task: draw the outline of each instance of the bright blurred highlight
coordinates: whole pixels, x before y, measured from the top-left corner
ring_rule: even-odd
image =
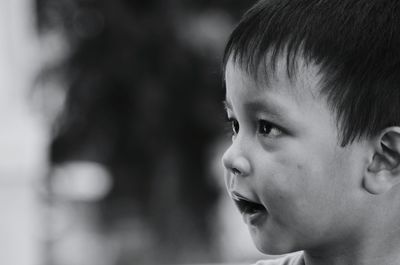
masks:
[[[81,201],[99,201],[107,195],[112,186],[112,179],[109,173],[105,167],[98,163],[87,161],[72,161],[55,167],[52,176],[51,182],[52,192],[61,199]]]

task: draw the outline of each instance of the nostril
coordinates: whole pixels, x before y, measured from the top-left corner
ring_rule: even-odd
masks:
[[[234,175],[239,175],[242,173],[236,168],[232,168],[231,170]]]

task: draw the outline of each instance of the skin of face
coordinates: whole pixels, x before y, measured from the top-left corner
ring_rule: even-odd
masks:
[[[270,254],[281,254],[301,250],[322,251],[339,246],[345,249],[360,240],[366,226],[363,222],[367,207],[363,201],[364,193],[361,187],[362,177],[366,166],[365,145],[361,140],[341,148],[335,116],[320,93],[320,79],[317,66],[301,64],[298,68],[295,78],[289,79],[283,60],[277,64],[276,73],[267,80],[255,80],[230,59],[225,70],[227,115],[233,127],[232,143],[223,156],[222,160],[225,170],[225,179],[229,193],[237,193],[252,201],[262,204],[268,210],[255,223],[246,222],[256,247],[262,252]]]

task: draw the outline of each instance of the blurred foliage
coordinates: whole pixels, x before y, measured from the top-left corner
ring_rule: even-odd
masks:
[[[87,160],[100,162],[108,167],[114,179],[114,187],[102,203],[104,227],[111,231],[122,218],[139,217],[148,226],[154,238],[152,247],[158,250],[153,253],[153,261],[176,262],[192,257],[190,261],[195,262],[195,256],[208,256],[208,260],[217,260],[217,253],[213,253],[213,246],[210,224],[214,206],[218,197],[218,191],[208,169],[209,160],[208,153],[217,137],[221,135],[223,114],[220,105],[223,95],[220,61],[224,42],[238,15],[254,1],[200,0],[196,1],[162,0],[132,1],[124,0],[36,0],[37,27],[41,35],[57,32],[65,39],[68,53],[64,59],[45,71],[42,77],[57,76],[64,85],[67,99],[63,110],[55,124],[53,138],[50,148],[50,160],[53,165],[76,160]]]

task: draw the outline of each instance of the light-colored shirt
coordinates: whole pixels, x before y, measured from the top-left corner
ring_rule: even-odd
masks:
[[[303,252],[295,252],[297,253],[292,253],[276,259],[267,260],[263,260],[259,261],[253,265],[304,265],[304,263]]]

